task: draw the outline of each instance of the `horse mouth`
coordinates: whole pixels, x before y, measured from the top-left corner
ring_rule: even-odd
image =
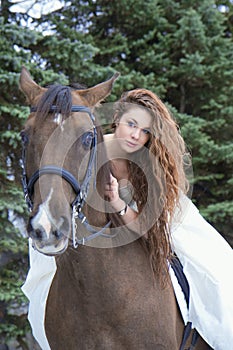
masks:
[[[48,243],[36,240],[33,241],[33,246],[38,252],[43,254],[47,256],[55,256],[64,253],[68,246],[68,239],[63,239],[61,240],[55,244]]]

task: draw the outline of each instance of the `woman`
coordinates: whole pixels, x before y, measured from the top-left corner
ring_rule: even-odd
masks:
[[[117,212],[125,224],[133,231],[137,233],[149,251],[151,264],[154,273],[161,275],[161,271],[168,271],[169,262],[174,253],[179,257],[190,286],[189,312],[181,313],[186,324],[189,320],[204,339],[216,350],[231,350],[233,342],[233,310],[232,285],[229,281],[230,271],[233,261],[232,249],[218,233],[203,219],[196,208],[187,197],[189,187],[185,172],[185,166],[189,157],[185,150],[184,141],[180,135],[177,124],[164,104],[153,92],[143,89],[137,89],[124,93],[116,105],[113,123],[114,133],[105,135],[105,141],[109,158],[112,166],[112,176],[109,184],[106,184],[105,194],[109,202],[109,211]],[[27,281],[23,288],[26,295],[32,296],[31,300],[41,299],[40,311],[35,303],[31,303],[29,310],[29,317],[31,324],[36,324],[34,331],[35,338],[39,339],[43,349],[49,349],[46,338],[43,334],[43,314],[46,304],[46,300],[52,280],[56,270],[55,259],[44,256],[31,249],[31,267]],[[35,284],[35,270],[40,271]],[[163,275],[162,283],[166,283],[167,274]],[[221,266],[215,264],[219,255]],[[40,323],[37,317],[41,310]],[[41,291],[34,285],[41,285]]]
[[[110,184],[106,186],[106,195],[109,200],[114,211],[119,211],[123,208],[122,217],[123,221],[133,230],[141,234],[146,234],[146,239],[150,252],[152,266],[155,272],[167,266],[167,261],[171,256],[171,250],[169,228],[168,224],[172,217],[179,198],[179,192],[188,193],[188,183],[184,170],[184,159],[187,155],[184,142],[178,131],[178,127],[166,107],[156,95],[146,89],[137,89],[128,92],[123,95],[116,105],[116,111],[114,115],[113,125],[114,133],[106,135],[104,139],[108,153],[108,157],[111,161],[113,174]],[[133,189],[132,193],[128,195],[134,208],[128,207],[121,197],[127,194],[127,182],[128,190]]]
[[[168,110],[161,100],[150,91],[143,89],[136,89],[123,94],[117,105],[113,123],[114,133],[104,136],[108,152],[112,165],[112,175],[110,183],[106,185],[105,193],[110,203],[110,207],[122,217],[123,222],[136,232],[146,233],[143,238],[146,242],[150,253],[152,267],[155,273],[165,269],[174,252],[181,261],[190,288],[189,309],[188,313],[182,315],[186,324],[189,320],[208,344],[215,349],[224,350],[232,349],[233,339],[233,285],[231,268],[233,263],[232,249],[217,231],[202,218],[197,209],[187,197],[188,183],[184,170],[188,158],[183,140],[179,133],[178,127]]]

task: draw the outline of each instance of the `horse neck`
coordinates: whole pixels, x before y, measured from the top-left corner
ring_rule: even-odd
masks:
[[[114,285],[121,280],[122,284],[135,284],[140,283],[145,280],[145,275],[148,276],[147,281],[152,287],[154,283],[154,277],[150,265],[147,253],[143,248],[139,239],[126,245],[114,248],[100,248],[84,246],[80,246],[76,249],[70,248],[62,255],[58,259],[58,263],[59,269],[63,272],[59,277],[67,279],[67,273],[70,274],[70,279],[75,279],[81,281],[85,285],[87,290],[90,285],[95,288],[102,290],[106,288],[110,290],[114,290]],[[76,288],[79,288],[78,283]]]

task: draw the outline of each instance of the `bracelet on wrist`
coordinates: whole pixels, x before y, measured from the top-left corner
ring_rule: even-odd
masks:
[[[127,205],[120,211],[116,213],[120,216],[124,216],[126,214],[128,205]]]

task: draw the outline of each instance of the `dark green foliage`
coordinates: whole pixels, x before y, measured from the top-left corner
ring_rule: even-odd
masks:
[[[22,216],[25,208],[23,200],[22,192],[19,186],[19,168],[18,164],[20,155],[19,150],[19,129],[20,131],[23,115],[25,119],[25,110],[20,107],[19,92],[17,88],[18,76],[17,72],[19,69],[23,59],[28,60],[26,53],[21,59],[13,47],[13,42],[19,43],[20,34],[20,30],[17,25],[6,23],[3,17],[0,17],[0,48],[1,52],[0,59],[0,126],[0,141],[1,145],[0,166],[0,188],[1,192],[0,207],[0,263],[1,267],[0,272],[0,301],[2,318],[0,324],[0,342],[3,344],[12,337],[16,338],[23,335],[27,326],[25,311],[21,306],[26,304],[26,299],[20,290],[20,288],[25,278],[25,270],[24,263],[27,267],[27,242],[22,237],[9,220],[10,213],[16,216]]]

